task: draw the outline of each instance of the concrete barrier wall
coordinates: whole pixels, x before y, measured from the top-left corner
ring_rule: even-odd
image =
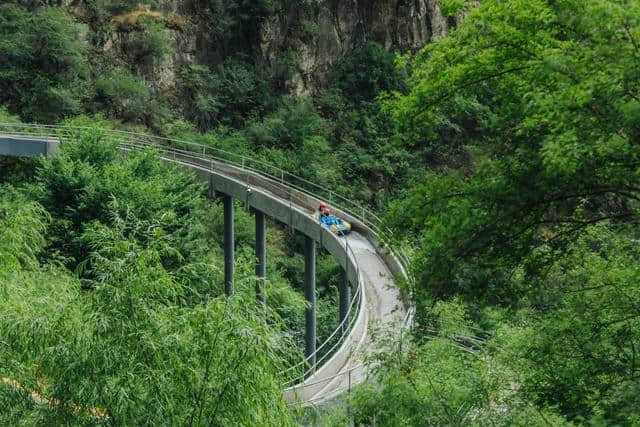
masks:
[[[43,156],[48,157],[53,155],[57,152],[59,145],[59,141],[57,138],[43,137],[39,137],[4,135],[0,135],[0,155],[6,156],[23,157],[32,157]]]

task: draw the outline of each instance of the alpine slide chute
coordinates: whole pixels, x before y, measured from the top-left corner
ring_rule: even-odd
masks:
[[[256,216],[256,275],[259,279],[256,288],[257,298],[264,298],[266,241],[265,236],[265,215],[273,218],[305,236],[305,297],[310,305],[305,314],[305,359],[289,368],[286,377],[293,378],[283,385],[285,400],[306,406],[322,404],[348,391],[367,377],[366,367],[363,363],[365,356],[377,350],[376,342],[371,339],[372,328],[391,328],[399,339],[412,320],[412,310],[405,305],[394,282],[396,278],[407,280],[406,258],[401,251],[395,250],[387,243],[390,235],[376,215],[363,206],[305,179],[268,164],[212,147],[185,141],[115,130],[99,130],[105,138],[113,139],[124,153],[141,150],[154,149],[163,160],[193,170],[198,178],[208,184],[210,196],[221,196],[224,202],[225,293],[233,294],[234,253],[233,236],[233,198],[242,201]],[[0,155],[30,157],[55,155],[60,145],[90,129],[81,127],[0,123]],[[339,263],[344,270],[346,279],[340,286],[340,324],[323,343],[316,344],[315,257],[317,244],[324,247]],[[338,237],[322,226],[313,214],[321,201],[329,203],[335,213],[352,224],[353,231],[349,236]]]

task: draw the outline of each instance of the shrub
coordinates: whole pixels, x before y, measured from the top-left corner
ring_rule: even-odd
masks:
[[[146,87],[133,75],[124,69],[116,68],[107,71],[104,76],[100,77],[96,83],[96,99],[98,103],[111,116],[117,117],[132,122],[144,123],[150,125],[156,122],[167,117],[168,113],[164,106],[154,100]]]
[[[138,23],[138,29],[129,41],[125,44],[124,49],[134,62],[148,64],[161,60],[169,53],[170,49],[169,42],[165,33],[165,27],[163,23],[149,17],[141,17]]]
[[[12,113],[16,113],[28,121],[53,122],[80,111],[87,84],[88,67],[85,57],[87,45],[79,39],[80,28],[62,8],[47,7],[37,14],[32,13],[20,6],[13,4],[1,4],[0,12],[0,103],[6,103]]]
[[[248,118],[262,115],[272,102],[268,79],[257,67],[240,58],[232,58],[219,65],[214,74],[208,67],[200,65],[190,65],[182,71],[183,84],[187,96],[193,100],[191,109],[187,113],[198,125],[202,129],[210,129],[215,126],[221,124],[237,127],[242,127]]]
[[[394,53],[387,51],[378,43],[370,42],[356,49],[337,66],[336,80],[340,89],[347,95],[355,101],[374,100],[381,91],[403,90],[406,84],[405,82],[406,76],[404,71],[396,66]]]
[[[149,95],[148,89],[134,76],[125,70],[121,69],[114,69],[109,71],[102,77],[100,77],[96,83],[97,95],[97,99],[102,102],[110,115],[118,116],[133,121],[140,119],[144,113]]]

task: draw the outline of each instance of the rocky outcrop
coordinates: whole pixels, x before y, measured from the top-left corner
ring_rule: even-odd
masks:
[[[288,0],[279,12],[263,19],[255,33],[257,37],[248,53],[246,45],[240,48],[273,69],[282,66],[282,57],[295,58],[286,65],[292,68],[287,74],[285,86],[294,94],[303,95],[322,85],[333,65],[348,52],[364,42],[375,41],[390,49],[405,51],[415,51],[434,39],[445,36],[455,21],[442,16],[437,0]],[[139,15],[147,15],[164,22],[166,36],[171,46],[170,53],[151,64],[131,64],[150,89],[159,94],[174,94],[179,72],[187,64],[198,63],[214,66],[234,52],[223,52],[207,30],[215,19],[200,0],[156,0],[153,6],[145,5],[143,0],[136,10],[111,19],[111,29],[107,35],[101,30],[91,38],[95,48],[116,62],[127,57],[126,51],[127,42],[139,30],[134,23]],[[82,0],[19,0],[26,6],[36,8],[49,4],[65,7],[80,20],[95,25],[91,4]]]
[[[145,84],[155,95],[159,95],[165,99],[171,99],[176,93],[180,71],[187,65],[200,62],[196,51],[197,33],[183,29],[165,28],[164,34],[170,47],[167,53],[160,58],[147,61],[135,61],[130,58],[127,51],[138,30],[134,29],[125,30],[121,29],[112,32],[102,47],[104,54],[111,59],[112,64],[117,64],[123,57],[135,71]]]
[[[261,30],[260,53],[272,66],[277,63],[279,55],[288,50],[292,50],[297,53],[299,60],[297,71],[288,83],[291,90],[298,94],[305,94],[322,83],[331,66],[345,54],[360,44],[367,41],[376,41],[388,48],[393,48],[405,51],[418,49],[435,38],[445,36],[451,23],[446,20],[439,11],[438,0],[323,0],[305,8],[296,7],[269,18],[263,24]]]
[[[251,53],[273,68],[278,67],[284,54],[292,54],[295,59],[292,72],[287,78],[286,87],[293,93],[300,95],[307,94],[325,82],[328,73],[336,62],[347,53],[364,42],[375,41],[390,49],[405,51],[415,51],[434,39],[447,35],[449,26],[456,24],[442,16],[437,0],[310,0],[292,2],[277,13],[264,19],[259,29],[255,52]],[[184,28],[169,28],[166,33],[173,46],[172,53],[153,66],[146,69],[146,81],[154,90],[167,93],[175,86],[177,71],[186,64],[195,62],[214,65],[225,58],[206,32],[207,24],[205,17],[176,0],[159,0],[156,10],[168,15],[182,15],[188,25]],[[121,39],[127,35],[115,33],[114,40]]]

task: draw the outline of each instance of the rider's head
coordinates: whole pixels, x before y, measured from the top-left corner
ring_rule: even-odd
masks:
[[[327,209],[327,207],[326,203],[322,202],[321,202],[319,206],[318,210],[322,212],[323,211],[326,209]]]
[[[329,209],[325,206],[322,210],[322,214],[326,216],[328,216],[330,213]]]

